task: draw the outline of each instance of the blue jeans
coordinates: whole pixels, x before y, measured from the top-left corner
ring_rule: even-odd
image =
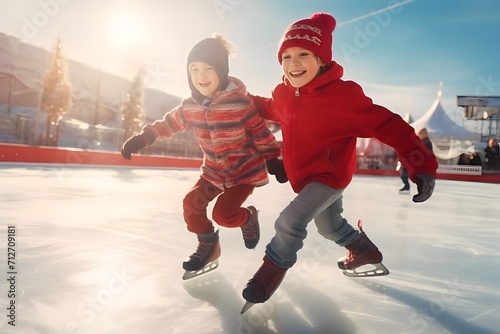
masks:
[[[327,239],[334,241],[338,245],[342,247],[349,244],[358,237],[359,231],[353,228],[341,214],[343,212],[342,201],[342,194],[345,189],[335,189],[318,182],[314,182],[307,185],[281,213],[275,223],[276,234],[267,246],[265,252],[272,262],[278,266],[287,269],[292,267],[297,262],[297,253],[303,246],[303,241],[307,235],[307,225],[313,218],[320,234]]]

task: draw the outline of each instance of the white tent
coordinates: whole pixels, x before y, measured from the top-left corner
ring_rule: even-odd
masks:
[[[431,140],[437,142],[448,142],[452,140],[479,142],[482,136],[478,133],[469,131],[456,123],[450,118],[443,108],[440,101],[441,93],[440,91],[437,97],[433,104],[423,116],[410,124],[415,130],[417,134],[422,128],[426,128]]]
[[[411,123],[413,123],[414,119],[413,121],[413,117],[412,117],[410,112],[408,112],[403,118],[406,122],[410,124]]]
[[[473,152],[476,144],[480,142],[482,136],[478,133],[469,131],[456,123],[450,118],[443,108],[440,101],[441,95],[441,90],[439,90],[437,97],[433,104],[423,116],[410,124],[414,129],[417,134],[421,129],[426,128],[430,139],[433,143],[433,149],[435,156],[445,161],[459,156],[460,154]]]

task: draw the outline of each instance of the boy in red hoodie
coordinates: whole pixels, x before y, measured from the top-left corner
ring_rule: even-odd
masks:
[[[131,159],[131,155],[153,144],[156,140],[170,137],[176,133],[192,130],[204,154],[201,176],[183,200],[183,215],[189,231],[197,235],[198,247],[182,264],[186,272],[183,278],[188,279],[217,268],[220,253],[219,236],[207,214],[207,208],[210,202],[217,198],[212,214],[213,219],[218,225],[230,228],[241,228],[246,249],[256,248],[260,235],[257,209],[251,206],[245,208],[241,206],[252,193],[255,187],[262,186],[269,183],[266,166],[266,159],[276,159],[282,150],[262,118],[257,112],[252,99],[248,96],[245,85],[239,79],[229,76],[228,59],[233,49],[229,41],[219,34],[211,38],[205,38],[193,47],[188,56],[187,71],[191,97],[184,99],[179,106],[166,113],[163,119],[145,126],[142,131],[125,142],[122,151],[123,158]]]
[[[381,106],[374,104],[357,83],[342,80],[343,68],[332,59],[332,34],[336,24],[335,19],[327,13],[317,13],[310,17],[294,23],[285,31],[278,48],[278,59],[284,73],[283,82],[276,86],[270,99],[254,96],[254,100],[263,118],[281,123],[283,138],[283,163],[268,164],[269,172],[282,179],[287,176],[293,189],[298,195],[280,214],[275,223],[276,233],[266,248],[264,262],[243,290],[243,296],[249,304],[266,302],[278,287],[287,272],[297,261],[297,253],[302,247],[307,234],[306,227],[313,218],[321,235],[348,250],[347,256],[339,261],[339,266],[346,274],[363,265],[372,264],[378,268],[369,275],[383,275],[389,273],[381,263],[382,254],[361,229],[355,229],[342,216],[342,193],[351,181],[356,168],[356,142],[358,137],[368,138],[373,137],[393,147],[397,152],[402,163],[407,167],[411,180],[417,184],[418,192],[413,198],[413,202],[423,202],[430,197],[434,189],[437,164],[435,156],[425,147],[412,128],[398,115]]]

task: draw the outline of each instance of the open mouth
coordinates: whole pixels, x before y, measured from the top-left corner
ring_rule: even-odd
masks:
[[[301,76],[306,73],[305,69],[304,71],[294,71],[290,72],[290,76],[294,78],[300,77]]]

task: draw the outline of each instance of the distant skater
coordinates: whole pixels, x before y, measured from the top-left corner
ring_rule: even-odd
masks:
[[[400,194],[409,193],[410,191],[409,175],[407,169],[400,163],[402,162],[398,162],[397,166],[397,170],[398,168],[400,172],[400,177],[403,183],[403,186],[399,191]]]
[[[400,177],[403,183],[403,187],[399,191],[400,194],[406,194],[410,192],[410,190],[409,175],[406,167],[400,162],[398,162],[397,169],[401,170],[400,171]],[[422,128],[417,134],[429,151],[433,152],[433,145],[429,137],[428,132],[426,128]]]

